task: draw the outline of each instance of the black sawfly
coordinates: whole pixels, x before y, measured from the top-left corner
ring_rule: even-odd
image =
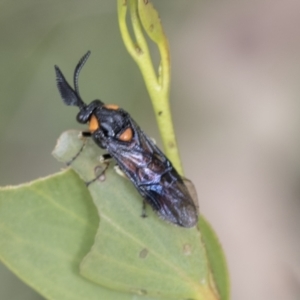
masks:
[[[126,111],[113,104],[105,104],[99,100],[95,100],[88,104],[84,103],[79,93],[78,80],[79,74],[90,54],[89,50],[81,59],[77,65],[74,72],[74,90],[68,83],[59,68],[55,66],[57,85],[58,89],[63,100],[66,105],[78,106],[80,111],[77,115],[77,122],[89,125],[89,131],[83,133],[84,136],[92,137],[96,144],[107,151],[106,158],[112,157],[120,168],[131,181],[141,195],[152,207],[158,214],[163,219],[183,227],[192,227],[196,225],[198,218],[198,210],[183,180],[171,163],[162,152],[155,144],[140,128],[137,124]]]

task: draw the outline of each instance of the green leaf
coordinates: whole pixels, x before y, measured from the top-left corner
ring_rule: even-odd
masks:
[[[101,299],[110,300],[146,299],[126,294],[120,293],[106,289],[83,278],[79,273],[79,264],[92,246],[99,222],[97,212],[92,202],[90,195],[83,182],[72,170],[65,170],[60,173],[31,183],[13,187],[0,188],[0,258],[2,262],[24,281],[47,299],[64,300]]]
[[[105,176],[89,185],[90,192],[100,215],[101,221],[99,229],[96,236],[94,245],[89,253],[84,259],[81,265],[81,274],[92,281],[115,290],[166,298],[181,299],[219,299],[213,287],[212,277],[209,268],[205,248],[201,241],[201,235],[196,228],[189,229],[179,227],[162,220],[149,208],[147,212],[148,217],[144,219],[140,217],[142,209],[143,200],[129,180],[121,177],[110,168],[105,172]],[[86,182],[92,181],[102,168],[99,162],[99,147],[90,139],[71,165]],[[66,132],[61,136],[53,155],[64,162],[70,161],[82,146],[82,141],[78,137],[78,132]]]
[[[202,215],[199,221],[199,227],[202,234],[202,240],[205,246],[210,266],[215,283],[220,296],[220,299],[225,300],[230,300],[230,285],[229,276],[227,268],[225,256],[221,245],[214,231],[210,225]]]
[[[200,223],[203,236],[195,229],[180,228],[159,219],[151,209],[147,210],[148,218],[144,219],[140,217],[142,200],[129,181],[116,174],[110,169],[105,172],[106,177],[91,184],[89,188],[101,216],[100,226],[98,230],[99,220],[96,208],[84,183],[72,170],[68,169],[52,176],[28,184],[0,189],[0,259],[17,275],[46,298],[56,300],[96,299],[115,300],[149,300],[170,298],[177,299],[218,299],[212,286],[217,286],[222,300],[229,299],[228,277],[223,253],[213,232],[203,218]],[[97,158],[102,152],[92,141],[88,141],[83,150],[72,164],[75,169],[81,169],[81,176],[87,181],[93,179],[101,170]],[[64,161],[68,161],[77,154],[83,143],[78,137],[78,132],[67,132],[62,135],[53,155]],[[147,293],[147,297],[118,292],[111,289],[142,294]],[[82,273],[88,280],[81,276],[79,269]]]
[[[156,10],[153,5],[150,1],[140,0],[138,0],[138,11],[140,19],[144,29],[147,33],[150,38],[156,43],[158,44],[162,42],[166,43],[166,38],[163,29],[160,18],[157,11]]]

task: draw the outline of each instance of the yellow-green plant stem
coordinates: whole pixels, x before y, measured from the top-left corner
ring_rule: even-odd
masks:
[[[156,19],[156,12],[151,4],[143,0],[118,0],[118,17],[121,34],[126,48],[139,67],[142,74],[149,94],[151,99],[154,111],[162,140],[164,149],[166,155],[171,161],[178,172],[183,176],[183,169],[181,163],[174,130],[169,102],[170,80],[170,60],[168,42],[162,30],[160,21],[158,17]],[[149,36],[157,45],[161,59],[159,70],[155,72],[144,32],[146,32]],[[130,13],[130,19],[135,39],[135,43],[132,39],[127,26],[126,18],[128,9]],[[145,28],[145,21],[142,25],[139,12],[144,12],[143,9],[148,9],[145,14],[147,18],[150,13],[151,19],[146,19],[146,23],[151,25]],[[158,27],[160,33],[153,37],[152,30]]]

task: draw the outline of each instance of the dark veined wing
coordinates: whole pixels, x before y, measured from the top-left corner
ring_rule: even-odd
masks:
[[[181,177],[173,167],[171,163],[162,152],[154,143],[132,120],[132,123],[135,135],[130,147],[127,146],[123,148],[120,144],[115,149],[114,144],[108,145],[107,150],[116,160],[119,166],[122,170],[132,182],[143,197],[162,218],[168,221],[183,227],[192,227],[196,225],[198,218],[198,210],[190,194]]]
[[[145,198],[157,213],[164,219],[183,227],[191,227],[195,226],[198,220],[198,210],[189,192],[182,179],[176,171],[177,170],[173,169],[162,176],[159,184],[149,185],[140,187],[141,191],[145,194]]]

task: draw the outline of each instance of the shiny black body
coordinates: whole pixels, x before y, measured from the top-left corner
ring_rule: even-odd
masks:
[[[171,163],[161,151],[154,143],[139,127],[126,111],[117,107],[112,109],[99,100],[95,100],[87,105],[83,102],[79,94],[78,85],[78,75],[83,65],[89,56],[89,51],[80,61],[77,66],[74,73],[74,80],[75,90],[72,89],[57,66],[55,68],[58,88],[63,99],[66,104],[78,106],[80,110],[77,116],[78,122],[83,123],[91,122],[92,116],[98,120],[99,127],[88,134],[92,137],[96,144],[107,151],[116,161],[120,168],[128,177],[142,196],[163,219],[183,227],[192,227],[196,225],[198,218],[198,213],[197,208],[190,194],[181,177],[174,168]],[[133,133],[129,140],[122,140],[122,134],[129,129]]]

